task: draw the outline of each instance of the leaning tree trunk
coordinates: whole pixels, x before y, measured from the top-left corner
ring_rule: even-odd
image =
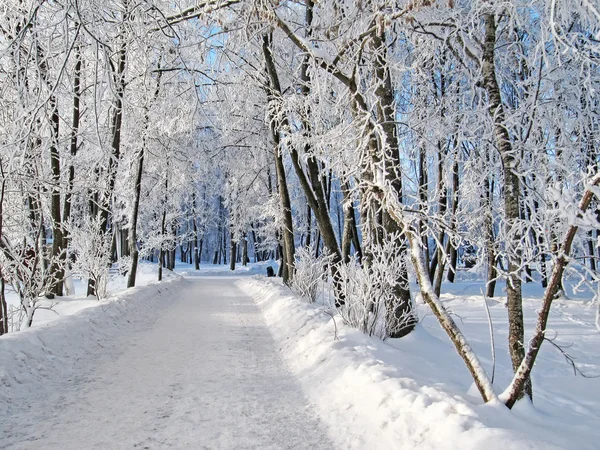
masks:
[[[283,224],[282,228],[283,240],[283,255],[282,262],[284,266],[282,274],[284,283],[288,284],[292,282],[294,270],[294,258],[295,251],[293,229],[293,224],[291,212],[291,205],[283,160],[280,131],[277,125],[277,115],[274,109],[278,109],[279,97],[281,90],[277,78],[272,76],[275,72],[275,66],[271,49],[272,41],[272,33],[268,33],[263,36],[262,45],[263,52],[271,85],[268,93],[270,114],[271,131],[274,142],[274,147],[273,149],[279,197],[283,216]]]
[[[527,352],[516,371],[510,386],[505,391],[507,395],[505,402],[507,407],[512,408],[518,399],[522,398],[522,392],[527,390],[530,385],[530,375],[540,349],[545,339],[546,329],[552,303],[562,288],[562,277],[565,269],[568,264],[572,244],[578,230],[578,225],[570,225],[557,253],[557,257],[554,263],[548,285],[543,296],[534,334],[529,343]],[[577,219],[581,219],[589,207],[594,197],[593,189],[600,184],[600,172],[590,180],[579,205]]]
[[[352,99],[352,109],[357,121],[365,124],[365,137],[371,138],[376,136],[382,138],[380,149],[384,154],[389,150],[385,160],[386,164],[383,170],[387,181],[393,185],[397,196],[401,198],[401,186],[399,153],[396,132],[396,119],[394,115],[395,96],[391,84],[391,79],[385,60],[385,41],[379,33],[384,34],[383,27],[374,27],[374,31],[371,37],[374,44],[374,50],[379,53],[377,57],[375,75],[379,82],[375,93],[378,99],[378,121],[372,118],[372,109],[368,106],[366,98],[362,95],[354,76],[345,74],[337,65],[336,61],[331,62],[314,54],[307,40],[299,38],[289,26],[276,13],[274,17],[280,29],[290,38],[294,44],[313,58],[319,66],[330,73],[349,89]],[[416,326],[406,277],[404,274],[398,282],[398,300],[395,306],[397,310],[388,315],[391,323],[398,316],[409,317],[408,321],[403,321],[405,325],[398,328],[399,332],[393,334],[397,337],[408,333]],[[365,153],[364,161],[369,161],[368,165],[376,167],[376,156],[368,148],[363,149]],[[389,225],[390,234],[400,230],[399,226],[392,225],[392,219],[384,222]],[[367,183],[374,189],[373,179]],[[403,245],[402,238],[398,238],[399,245]],[[373,197],[377,197],[377,192],[373,192]]]
[[[344,300],[339,281],[338,270],[338,265],[342,260],[341,252],[337,240],[330,218],[326,190],[323,185],[318,161],[311,155],[311,148],[307,144],[304,149],[308,157],[306,163],[306,172],[302,164],[300,156],[296,149],[290,145],[289,149],[294,169],[307,200],[309,218],[311,209],[315,217],[320,235],[323,239],[323,243],[332,256],[332,263],[330,267],[334,284],[335,301],[338,306],[343,304]],[[270,42],[265,46],[263,37],[263,47],[265,60],[272,89],[276,95],[280,97],[282,93],[278,75],[271,50]],[[307,95],[309,91],[308,57],[305,57],[301,69],[302,92]],[[310,29],[312,18],[312,2],[308,1],[307,6],[307,25]],[[305,118],[302,123],[306,133],[310,132],[310,124]],[[282,121],[282,128],[289,128],[288,120],[286,116]],[[310,244],[310,234],[307,240],[307,245]],[[316,248],[319,244],[319,239],[317,239]]]

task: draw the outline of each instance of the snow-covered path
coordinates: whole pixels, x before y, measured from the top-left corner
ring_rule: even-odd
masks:
[[[100,449],[135,448],[148,449],[181,448],[240,449],[333,448],[323,425],[319,422],[296,381],[281,361],[275,344],[256,305],[230,278],[197,278],[183,282],[177,298],[164,298],[154,319],[131,319],[131,326],[109,339],[96,354],[81,358],[77,375],[48,397],[30,400],[27,408],[16,408],[12,416],[2,418],[5,427],[0,448],[39,449]]]

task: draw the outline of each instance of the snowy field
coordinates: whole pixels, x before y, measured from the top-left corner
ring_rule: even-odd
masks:
[[[482,405],[468,373],[433,316],[420,304],[421,325],[406,339],[381,341],[344,326],[339,316],[331,317],[329,305],[306,303],[277,280],[263,278],[267,262],[230,272],[227,267],[205,265],[199,273],[183,264],[161,284],[155,283],[155,266],[144,265],[139,280],[146,285],[125,291],[118,278],[112,281],[108,300],[86,300],[80,295],[56,303],[54,311],[39,310],[32,329],[0,337],[0,448],[23,449],[72,448],[222,448],[459,449],[596,449],[600,438],[600,379],[576,376],[562,354],[549,343],[545,343],[533,374],[535,407],[521,403],[511,412],[500,406]],[[582,296],[556,302],[549,327],[556,332],[556,341],[573,357],[584,375],[600,375],[600,334],[594,326],[594,309]],[[478,282],[462,282],[450,287],[451,293],[442,296],[491,374],[492,364],[488,323]],[[501,392],[512,373],[506,347],[506,307],[493,299],[488,301],[495,328],[496,354],[495,385]],[[527,284],[524,305],[528,328],[531,332],[540,289]]]

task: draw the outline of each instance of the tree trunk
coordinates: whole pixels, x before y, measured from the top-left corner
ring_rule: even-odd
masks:
[[[110,232],[109,214],[111,210],[118,165],[119,164],[123,115],[123,111],[124,93],[126,84],[125,80],[125,76],[127,49],[127,42],[122,29],[122,34],[119,36],[120,42],[117,53],[117,58],[116,71],[112,73],[115,89],[115,94],[112,106],[112,114],[110,120],[111,146],[112,153],[109,159],[107,168],[108,178],[108,187],[100,201],[98,214],[100,219],[101,231],[105,240]],[[97,295],[96,289],[93,280],[88,280],[88,295]],[[123,19],[124,23],[128,19],[129,13],[125,10]]]
[[[372,40],[373,49],[376,53],[374,58],[375,76],[378,82],[375,94],[378,100],[377,105],[378,122],[385,140],[378,140],[378,149],[381,155],[384,168],[384,174],[401,203],[403,194],[400,155],[398,144],[395,110],[396,101],[392,85],[390,72],[387,61],[387,50],[384,27],[373,33]],[[393,304],[387,305],[387,328],[389,337],[400,338],[408,334],[414,329],[416,322],[408,281],[407,271],[405,263],[401,262],[402,266],[401,275],[394,288],[396,299]],[[396,243],[399,247],[402,254],[406,253],[405,237],[395,220],[391,218],[388,211],[384,209],[383,214],[383,225],[387,236],[396,236]]]
[[[51,291],[54,295],[63,296],[64,272],[63,264],[66,259],[64,251],[63,232],[63,224],[61,214],[61,194],[60,190],[61,174],[59,144],[59,117],[57,99],[52,95],[49,101],[52,112],[51,122],[52,138],[50,150],[52,182],[51,207],[52,231],[53,235],[52,252],[53,258],[51,266],[49,271],[49,275],[52,279]]]
[[[4,275],[2,271],[2,267],[0,267],[0,335],[8,333],[8,315],[7,304],[5,294],[5,284]],[[0,158],[0,175],[3,177],[0,185],[0,244],[3,240],[3,218],[6,181],[2,158]]]
[[[5,282],[2,272],[0,268],[0,336],[4,334],[8,333],[9,329],[8,328],[8,312],[6,299],[5,294]]]
[[[223,227],[222,230],[222,246],[221,251],[223,259],[223,264],[227,265],[227,233],[226,235],[225,227]]]
[[[455,155],[455,160],[453,166],[453,184],[452,188],[453,192],[452,207],[452,216],[451,231],[456,234],[457,228],[457,216],[459,201],[459,171],[458,158],[459,152],[457,148]],[[451,244],[451,239],[449,239],[448,246],[450,257],[450,265],[447,278],[450,283],[454,283],[457,268],[458,250],[456,245]]]
[[[245,232],[242,239],[242,265],[245,266],[249,263],[248,252],[248,240],[247,235]]]
[[[75,175],[74,158],[76,157],[79,145],[78,140],[79,128],[81,116],[80,109],[81,85],[81,74],[82,62],[79,44],[75,49],[75,55],[76,61],[74,69],[73,90],[72,126],[71,128],[70,149],[71,160],[68,167],[68,171],[67,186],[64,201],[62,223],[68,223],[71,216],[73,191],[74,187]],[[68,231],[64,230],[63,242],[65,247],[68,247],[69,236]]]
[[[515,373],[511,384],[506,391],[508,395],[505,403],[507,407],[512,408],[518,399],[522,397],[522,392],[530,388],[530,375],[542,344],[546,338],[546,328],[551,306],[561,289],[562,277],[565,269],[568,264],[572,244],[578,230],[578,225],[570,225],[558,251],[558,256],[553,266],[548,286],[542,299],[542,304],[538,317],[534,334],[529,342],[527,351]],[[596,174],[589,183],[578,206],[577,219],[581,218],[588,208],[594,196],[592,188],[600,184],[600,174]]]
[[[147,136],[149,125],[149,121],[150,105],[146,105],[144,117],[144,131],[143,133],[141,147],[137,156],[137,165],[135,183],[134,188],[135,192],[133,208],[129,228],[129,251],[132,260],[131,267],[128,278],[127,287],[134,287],[135,285],[139,254],[137,243],[137,227],[141,194],[141,185],[143,173],[143,167],[145,154],[147,143]],[[155,101],[159,95],[161,75],[162,72],[158,72],[156,88],[151,101]],[[160,69],[160,62],[158,66]]]
[[[432,267],[430,259],[430,253],[428,233],[428,227],[426,219],[426,210],[428,206],[428,177],[427,156],[425,147],[422,145],[419,151],[418,169],[419,175],[419,185],[418,189],[420,218],[418,224],[418,231],[421,237],[425,251],[425,263],[428,268]]]
[[[137,159],[137,165],[135,183],[135,191],[133,208],[129,228],[129,249],[131,257],[131,267],[128,276],[127,287],[130,288],[135,286],[139,253],[137,242],[137,227],[139,208],[141,193],[141,184],[143,173],[143,168],[145,148],[145,141],[146,137],[144,136],[142,140],[142,146],[139,151]],[[147,127],[148,116],[146,112],[146,129]]]
[[[305,246],[309,249],[311,245],[312,231],[312,211],[309,203],[307,198],[307,208],[306,212],[307,228],[307,233],[305,242]]]
[[[194,193],[193,200],[193,220],[192,218],[193,227],[194,239],[193,237],[194,245],[193,259],[195,270],[200,270],[200,259],[199,240],[197,224],[196,219],[196,199]]]
[[[294,246],[293,225],[291,213],[291,205],[283,160],[280,132],[275,122],[275,117],[271,116],[270,120],[271,126],[271,131],[274,143],[273,149],[280,203],[283,216],[283,255],[282,264],[285,266],[283,272],[283,279],[284,283],[289,284],[292,282],[294,269],[294,256],[295,250]],[[262,47],[271,83],[271,88],[277,93],[281,93],[281,89],[276,75],[275,66],[271,50],[272,33],[268,33],[263,36]],[[271,103],[278,101],[270,91],[268,95]]]
[[[597,271],[596,270],[595,247],[595,243],[593,237],[593,231],[589,230],[587,234],[588,234],[587,244],[588,248],[589,261],[590,269],[593,272]]]
[[[165,257],[164,242],[167,230],[166,227],[167,203],[168,199],[168,161],[167,164],[167,169],[165,173],[165,182],[164,187],[165,191],[165,195],[163,199],[163,208],[161,220],[161,239],[159,255],[158,274],[158,281],[162,281],[163,273],[163,267],[165,263]]]
[[[436,256],[437,266],[437,271],[434,267],[432,271],[434,291],[438,297],[440,296],[443,277],[445,269],[445,256],[444,254],[445,246],[444,242],[446,233],[443,228],[441,228],[438,235]],[[445,153],[440,142],[438,142],[438,175],[437,186],[439,198],[438,202],[439,208],[439,215],[442,221],[447,209],[447,189],[444,181],[443,162],[443,157]],[[442,96],[443,94],[443,87],[442,89]]]
[[[485,24],[485,37],[482,64],[483,85],[488,95],[489,111],[494,123],[494,130],[496,145],[502,161],[504,177],[504,203],[507,240],[508,279],[506,285],[509,322],[509,348],[514,372],[517,371],[525,355],[524,342],[524,326],[522,304],[522,293],[520,272],[522,255],[520,248],[521,234],[519,222],[520,186],[518,171],[518,162],[513,151],[508,130],[505,123],[505,115],[495,69],[496,24],[494,14],[486,14],[484,18]],[[525,383],[524,393],[532,399],[532,391],[531,382],[528,378]]]
[[[232,231],[230,234],[230,269],[231,271],[235,271],[236,264],[237,258],[237,244],[234,239],[234,235]]]

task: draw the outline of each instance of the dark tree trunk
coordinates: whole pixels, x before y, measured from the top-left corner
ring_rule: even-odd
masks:
[[[496,260],[496,248],[492,209],[494,184],[492,180],[491,184],[488,176],[484,178],[484,185],[485,197],[483,201],[485,212],[485,233],[487,246],[486,251],[487,260],[486,295],[489,299],[495,297],[495,290],[497,277]]]
[[[292,282],[294,269],[294,256],[295,250],[294,246],[293,225],[291,213],[291,204],[288,189],[284,164],[283,163],[282,148],[280,134],[280,130],[277,128],[274,117],[271,117],[271,131],[274,143],[273,149],[279,195],[283,217],[283,256],[282,260],[283,268],[283,279],[284,283],[288,284]],[[281,90],[278,78],[276,74],[275,64],[271,50],[272,34],[270,33],[263,36],[262,48],[272,89],[280,94]],[[269,99],[274,100],[273,94],[268,92]]]
[[[0,270],[0,336],[9,332],[8,325],[8,312],[6,299],[5,294],[5,283],[1,269]],[[1,232],[0,235],[1,238]]]
[[[262,259],[261,251],[259,251],[260,242],[256,233],[253,222],[252,224],[251,222],[251,233],[253,242],[254,256],[254,261],[255,263],[263,260]]]
[[[452,171],[453,184],[452,189],[453,193],[452,206],[452,217],[451,230],[454,234],[457,230],[457,216],[459,201],[459,173],[458,158],[459,152],[457,148],[455,154],[455,158]],[[456,245],[451,244],[451,239],[449,239],[448,246],[450,261],[450,265],[447,278],[450,283],[454,283],[457,266],[458,250]]]
[[[439,297],[441,292],[441,288],[445,266],[445,259],[444,254],[445,246],[444,242],[446,233],[442,227],[438,235],[436,256],[437,265],[437,269],[432,269],[434,292]],[[440,142],[438,142],[438,179],[437,181],[439,197],[438,203],[439,205],[439,214],[442,219],[445,214],[447,209],[447,189],[444,181],[443,162],[444,164],[443,158],[446,154]]]
[[[105,240],[110,232],[109,214],[111,210],[117,171],[120,155],[121,138],[123,114],[123,108],[125,85],[125,76],[127,49],[127,42],[123,34],[120,38],[119,50],[116,52],[117,58],[116,70],[112,75],[115,87],[115,96],[113,100],[112,113],[110,121],[111,143],[111,148],[112,152],[108,162],[107,173],[108,171],[108,187],[102,197],[98,214],[100,219],[101,231]],[[88,295],[96,295],[97,293],[93,280],[88,280]],[[128,20],[129,13],[125,11],[123,21]]]
[[[281,244],[279,242],[276,249],[276,260],[281,261],[279,265],[277,276],[279,277],[283,277],[285,264],[284,263],[284,250]],[[281,254],[281,257],[277,256]]]
[[[330,266],[334,282],[335,300],[338,306],[345,302],[339,284],[337,265],[342,259],[341,253],[329,215],[329,204],[322,180],[318,161],[311,157],[311,148],[307,145],[304,150],[308,157],[306,164],[306,172],[302,165],[298,152],[291,145],[289,149],[294,169],[307,199],[307,211],[310,224],[310,209],[314,213],[318,228],[317,238],[315,244],[315,251],[318,251],[322,235],[324,244],[333,256],[332,265]],[[267,68],[271,83],[276,92],[281,93],[281,89],[274,61],[269,47],[263,46]],[[301,67],[302,92],[307,95],[309,91],[310,79],[308,73],[308,56],[306,56]],[[310,34],[312,15],[313,2],[309,0],[306,4],[306,24]],[[310,130],[310,124],[307,120],[303,120],[303,128],[307,134]],[[307,245],[311,245],[311,230],[309,229],[307,240]],[[286,119],[284,119],[283,128],[289,126]]]
[[[52,182],[53,185],[51,197],[51,213],[53,238],[52,249],[53,260],[50,268],[49,275],[52,279],[52,284],[51,291],[54,295],[63,296],[64,272],[63,264],[66,259],[66,254],[64,253],[63,230],[63,223],[61,215],[61,194],[60,190],[61,174],[59,144],[59,117],[57,99],[52,95],[49,101],[52,112],[51,122],[52,138],[50,150]]]
[[[74,69],[73,92],[72,127],[70,141],[70,150],[71,160],[68,169],[68,174],[66,191],[64,201],[62,222],[67,224],[70,220],[72,207],[72,199],[74,186],[75,176],[74,158],[76,157],[79,145],[78,140],[80,121],[81,117],[80,108],[81,86],[81,74],[82,62],[79,44],[75,49],[75,55],[76,61]],[[68,248],[69,238],[68,231],[64,230],[63,241],[64,247]]]
[[[227,265],[227,234],[225,230],[225,227],[223,227],[222,232],[222,246],[221,251],[223,259],[223,264]]]
[[[199,270],[200,268],[201,245],[199,241],[198,231],[196,219],[196,200],[194,195],[193,201],[194,215],[192,220],[193,224],[194,242],[194,246],[193,259],[195,270]]]
[[[137,165],[135,183],[134,187],[135,191],[133,208],[129,228],[129,252],[131,256],[131,267],[128,276],[127,287],[130,288],[135,286],[139,254],[137,243],[137,226],[141,193],[141,185],[143,173],[143,169],[146,140],[145,134],[142,140],[142,146],[139,151],[137,159]],[[148,124],[148,112],[147,110],[145,119],[146,125],[146,131]]]
[[[0,266],[0,335],[8,333],[8,315],[7,304],[5,294],[5,284],[4,275]],[[0,185],[0,243],[3,243],[3,212],[6,184],[3,162],[0,157],[0,175],[3,177]]]
[[[306,238],[305,245],[308,249],[311,245],[312,231],[312,211],[309,203],[307,199],[307,209],[306,213],[307,221],[307,233]]]
[[[49,78],[47,61],[45,53],[41,47],[39,42],[36,41],[35,48],[40,77],[51,90],[51,93],[48,99],[48,108],[50,111],[49,126],[50,132],[50,147],[51,191],[50,217],[51,221],[53,242],[52,243],[52,258],[49,270],[47,271],[46,276],[50,282],[50,293],[54,295],[63,296],[64,272],[64,263],[66,256],[64,252],[63,231],[63,224],[61,210],[61,193],[60,189],[61,181],[61,163],[59,145],[59,139],[60,121],[58,107],[58,101],[54,93],[51,80]]]
[[[349,260],[350,252],[352,244],[354,244],[355,251],[358,262],[362,261],[362,252],[361,247],[358,241],[358,235],[354,209],[350,195],[350,188],[348,182],[342,182],[341,187],[343,195],[343,201],[345,206],[344,211],[344,226],[342,236],[342,257],[346,264]]]
[[[231,271],[235,271],[236,264],[237,258],[237,243],[235,242],[233,232],[231,232],[230,237],[230,269]]]
[[[425,252],[425,259],[426,267],[431,268],[432,266],[430,259],[430,252],[428,234],[428,227],[426,219],[426,210],[428,203],[428,170],[427,165],[426,150],[424,146],[422,146],[419,151],[418,171],[419,173],[419,186],[418,190],[419,200],[419,210],[421,217],[418,223],[418,231],[421,237]],[[432,277],[430,271],[430,280]]]
[[[245,266],[249,263],[248,252],[248,240],[247,235],[245,232],[242,239],[242,265]]]
[[[167,169],[165,173],[165,182],[164,186],[165,190],[165,195],[163,199],[163,209],[161,219],[161,245],[159,253],[158,276],[158,281],[162,281],[163,275],[163,268],[165,264],[165,257],[164,242],[167,231],[166,222],[167,209],[168,193],[168,161],[167,164]]]

